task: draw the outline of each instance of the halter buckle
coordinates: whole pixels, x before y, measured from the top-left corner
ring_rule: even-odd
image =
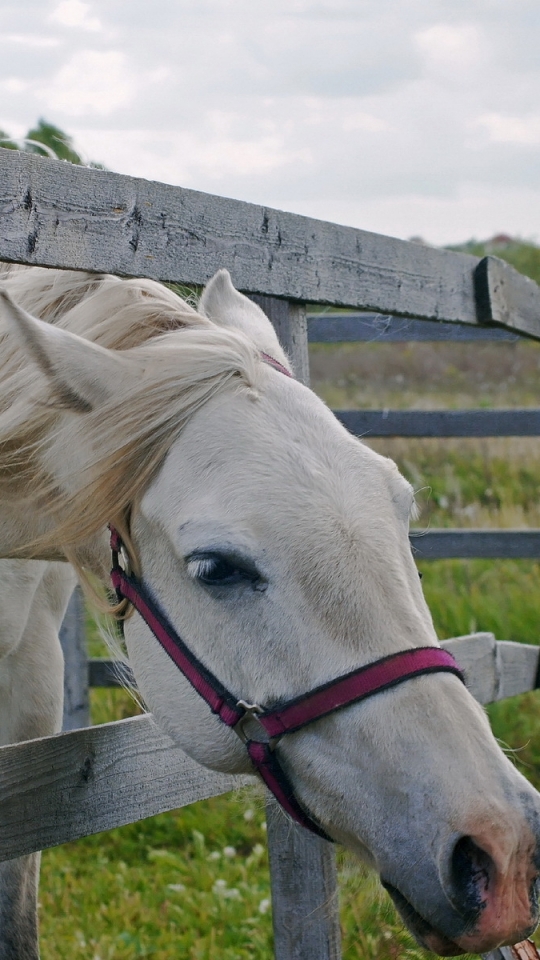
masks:
[[[274,749],[279,738],[270,738],[260,722],[259,717],[264,711],[262,707],[255,703],[249,703],[241,699],[237,703],[237,707],[242,708],[245,712],[232,729],[239,737],[244,744],[250,741],[262,742],[269,745],[270,749]],[[262,730],[263,736],[259,736]]]

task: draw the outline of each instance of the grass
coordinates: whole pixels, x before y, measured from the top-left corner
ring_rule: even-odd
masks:
[[[244,793],[212,800],[44,853],[41,895],[43,960],[129,960],[143,956],[163,960],[176,956],[193,960],[269,960],[273,957],[269,882],[262,796]],[[316,345],[310,350],[313,387],[334,408],[414,407],[418,408],[537,405],[540,394],[540,345],[526,342],[515,344],[410,344]],[[395,459],[416,488],[421,512],[417,526],[479,526],[540,527],[540,439],[486,440],[376,440],[371,445]],[[537,644],[540,631],[540,564],[532,561],[467,561],[421,563],[425,591],[440,638],[489,629],[499,638]],[[339,860],[343,955],[346,960],[418,960],[425,956],[405,931],[375,878],[341,852]],[[515,751],[515,763],[540,788],[540,699],[534,693],[489,707],[494,734]],[[123,691],[103,690],[91,692],[94,723],[135,713],[136,707]],[[537,254],[529,251],[530,272],[540,266]]]

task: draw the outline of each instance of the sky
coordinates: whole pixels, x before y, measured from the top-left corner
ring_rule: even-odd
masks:
[[[540,242],[540,4],[533,0],[234,0],[0,0],[0,128],[19,138],[42,116],[72,135],[79,153],[115,171],[244,200],[404,238],[419,236],[433,244],[447,244],[504,233]]]

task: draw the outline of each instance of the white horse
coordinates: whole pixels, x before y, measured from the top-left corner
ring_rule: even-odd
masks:
[[[219,271],[204,291],[197,313],[157,284],[18,269],[6,271],[2,302],[4,375],[0,389],[0,556],[68,557],[86,582],[89,569],[106,580],[108,557],[104,528],[109,521],[119,530],[135,571],[199,660],[239,699],[266,706],[282,703],[358,667],[405,650],[438,645],[407,539],[414,493],[393,464],[350,436],[311,391],[262,360],[264,353],[286,367],[288,363],[263,312],[235,290],[226,271]],[[301,804],[326,833],[374,865],[414,935],[427,947],[443,955],[485,951],[523,938],[536,926],[540,797],[512,766],[494,740],[484,713],[456,676],[440,672],[420,676],[318,720],[280,741],[275,752]],[[10,637],[1,626],[5,690],[24,671],[28,692],[9,701],[9,717],[0,712],[2,740],[51,733],[60,722],[61,680],[56,633],[72,584],[69,568],[39,560],[3,561],[27,605]],[[137,613],[126,621],[125,638],[138,686],[161,726],[188,754],[205,766],[233,773],[253,771],[241,738],[211,713]],[[5,870],[0,896],[5,934],[0,931],[0,956],[9,960],[33,960],[37,955],[33,902],[35,866],[24,860]],[[137,345],[121,342],[134,329]]]

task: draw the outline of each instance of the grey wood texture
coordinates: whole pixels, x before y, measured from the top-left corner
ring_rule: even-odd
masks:
[[[421,321],[412,319],[364,312],[365,313],[308,314],[308,339],[310,343],[326,342],[332,343],[347,342],[371,342],[382,343],[386,342],[435,341],[494,341],[515,342],[520,339],[520,335],[496,326],[474,326],[425,320]]]
[[[335,854],[334,846],[284,817],[274,804],[267,805],[267,820],[273,911],[274,947],[276,960],[338,960],[341,956],[341,938]],[[273,324],[282,345],[288,354],[297,378],[309,385],[309,364],[306,317],[304,308],[273,297],[252,297],[263,309]]]
[[[417,560],[431,560],[453,558],[528,559],[540,559],[540,530],[468,529],[449,528],[449,529],[412,530],[410,534],[410,542]]]
[[[492,633],[477,633],[443,641],[440,645],[453,654],[463,671],[468,689],[480,703],[487,704],[520,694],[536,688],[540,647],[507,641],[496,641]]]
[[[270,800],[266,806],[269,841],[270,870],[273,910],[275,960],[339,960],[341,952],[335,855],[332,845],[301,828],[292,824],[275,801]]]
[[[0,860],[9,859],[129,823],[235,789],[250,781],[250,777],[234,777],[212,772],[195,763],[159,731],[151,715],[138,717],[0,748],[0,823]]]
[[[228,791],[250,781],[249,777],[234,777],[210,772],[190,759],[158,730],[151,715],[144,716],[0,748],[0,823],[0,860],[8,859],[108,829]],[[464,670],[470,691],[484,704],[535,689],[540,647],[495,640],[492,634],[482,633],[447,640],[441,645],[452,652]],[[276,831],[276,862],[282,864],[287,858],[284,848],[284,826],[293,866],[287,869],[287,883],[300,891],[304,882],[311,888],[310,897],[314,911],[334,896],[330,889],[333,866],[333,852],[331,846],[290,823],[280,814],[269,826],[270,848]],[[313,882],[313,859],[322,858],[319,879]],[[327,944],[335,942],[331,921],[325,936]],[[287,921],[284,937],[292,937]],[[298,908],[298,899],[291,907],[292,915]]]
[[[88,692],[89,683],[88,658],[86,648],[85,616],[84,603],[80,588],[76,588],[70,600],[59,635],[64,657],[64,697],[63,728],[64,732],[90,725],[89,697]]]
[[[474,437],[509,436],[540,436],[540,409],[526,408],[527,409],[463,410],[438,410],[434,411],[416,410],[333,410],[334,414],[354,435],[367,438],[372,437],[398,436],[405,437]]]
[[[328,304],[429,319],[477,324],[473,273],[479,258],[410,243],[368,232],[180,188],[41,158],[8,150],[0,150],[0,260],[97,271],[198,284],[203,283],[221,266],[229,269],[236,285],[242,290],[300,301]]]
[[[535,337],[540,336],[540,288],[532,279],[525,277],[504,261],[491,255],[482,259],[475,272],[475,285],[477,300],[479,321],[485,323],[494,323],[523,332]]]

